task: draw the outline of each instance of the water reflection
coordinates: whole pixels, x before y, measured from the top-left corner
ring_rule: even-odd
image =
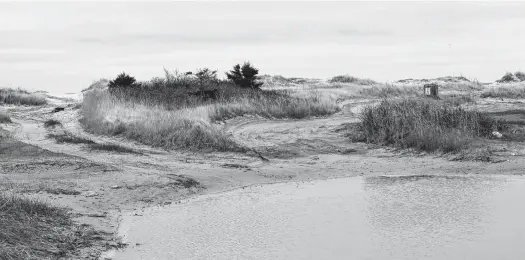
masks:
[[[484,230],[484,223],[490,211],[490,205],[486,203],[504,180],[500,178],[488,177],[442,176],[416,175],[418,176],[386,176],[365,178],[364,185],[367,215],[373,231],[373,240],[376,248],[380,248],[388,255],[403,255],[412,257],[420,257],[432,255],[431,249],[446,247],[450,244],[458,243],[466,238],[474,240],[483,236]]]
[[[126,216],[121,228],[127,229],[125,241],[132,245],[136,244],[117,254],[115,259],[284,259],[470,259],[521,259],[525,252],[523,245],[525,238],[525,204],[520,201],[525,195],[525,178],[508,177],[435,176],[420,175],[416,176],[396,176],[341,179],[298,184],[288,183],[238,190],[208,197],[203,197],[187,203],[145,212],[143,216]]]

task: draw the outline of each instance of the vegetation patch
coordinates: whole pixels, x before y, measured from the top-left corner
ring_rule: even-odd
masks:
[[[371,79],[364,79],[355,77],[348,75],[338,75],[340,76],[335,76],[330,79],[329,82],[332,83],[350,83],[360,85],[373,85],[378,83]]]
[[[138,154],[142,154],[130,148],[125,147],[120,145],[114,144],[103,144],[95,143],[93,144],[89,144],[89,148],[92,150],[105,151],[121,153]]]
[[[92,246],[95,241],[103,239],[101,235],[107,235],[96,231],[88,226],[75,224],[65,209],[52,206],[36,200],[4,194],[0,194],[0,238],[0,259],[74,259],[81,249]]]
[[[61,123],[61,122],[55,119],[49,119],[44,122],[44,127],[49,128],[59,126],[63,125]]]
[[[519,71],[514,73],[508,72],[500,79],[495,82],[502,83],[508,83],[524,81],[525,79],[525,73]]]
[[[503,86],[487,89],[481,93],[481,97],[484,98],[504,98],[517,99],[521,99],[525,98],[525,85],[517,85]]]
[[[27,91],[20,89],[2,88],[4,89],[0,89],[0,103],[17,105],[21,105],[38,106],[47,104],[47,100],[43,95],[36,93],[31,93]]]
[[[353,140],[385,145],[389,145],[402,148],[414,148],[418,150],[430,152],[439,151],[445,153],[457,152],[467,147],[477,137],[491,137],[493,131],[502,131],[505,126],[502,122],[494,119],[485,113],[474,111],[469,111],[457,106],[452,107],[436,100],[417,98],[406,98],[398,100],[383,100],[379,105],[365,107],[360,116],[360,122],[353,127],[351,135]]]
[[[229,80],[217,79],[215,70],[201,69],[194,73],[166,72],[165,78],[155,78],[149,81],[137,83],[132,77],[122,74],[117,77],[126,79],[109,81],[109,91],[100,90],[103,83],[93,83],[99,87],[91,87],[85,93],[81,110],[83,127],[90,133],[106,135],[120,135],[145,144],[170,149],[182,149],[195,150],[210,149],[218,151],[246,151],[243,147],[235,143],[217,122],[238,116],[253,115],[269,118],[301,118],[328,115],[340,111],[335,100],[324,96],[320,93],[310,93],[297,95],[284,91],[268,90],[260,89],[261,85],[256,74],[258,70],[252,67],[248,62],[242,66],[236,65],[228,74]]]
[[[6,113],[0,112],[0,123],[12,123],[12,120],[11,119]]]
[[[404,96],[416,96],[421,95],[421,89],[411,86],[405,86],[383,85],[365,87],[357,91],[358,96],[367,97],[377,97],[384,98]]]
[[[91,145],[96,144],[93,140],[86,138],[77,136],[69,132],[62,132],[64,133],[56,134],[48,134],[48,137],[51,138],[55,139],[56,142],[59,143],[82,144],[89,144]]]

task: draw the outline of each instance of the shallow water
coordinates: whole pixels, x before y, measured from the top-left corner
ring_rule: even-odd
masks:
[[[287,183],[242,189],[217,195],[203,197],[177,205],[149,210],[141,216],[129,216],[124,218],[121,230],[130,246],[115,255],[115,259],[479,259],[521,259],[525,254],[525,177],[406,176],[393,176],[340,179],[302,183]]]

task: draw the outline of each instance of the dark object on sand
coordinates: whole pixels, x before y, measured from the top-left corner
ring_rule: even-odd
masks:
[[[63,107],[57,107],[51,112],[54,113],[60,112],[65,110],[65,108]]]
[[[430,97],[437,99],[439,99],[438,91],[439,85],[435,83],[429,83],[431,84],[426,84],[423,86],[424,94],[425,96]]]
[[[205,100],[211,99],[212,100],[216,100],[218,96],[218,90],[216,89],[212,90],[200,90],[188,94],[195,96],[200,97]]]

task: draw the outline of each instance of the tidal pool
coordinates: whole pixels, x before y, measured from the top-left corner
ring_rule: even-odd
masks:
[[[525,255],[525,178],[509,176],[425,176],[410,176],[361,177],[300,183],[287,183],[253,187],[210,196],[205,196],[167,207],[149,209],[140,216],[124,216],[120,231],[129,247],[115,254],[113,259],[284,259],[478,259],[522,259]]]

